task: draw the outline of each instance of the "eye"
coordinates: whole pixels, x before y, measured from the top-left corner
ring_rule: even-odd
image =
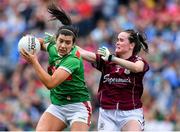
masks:
[[[125,40],[121,38],[120,37],[120,41],[123,42]]]
[[[63,40],[61,39],[58,41],[61,43],[63,43]]]
[[[118,42],[120,40],[117,38],[116,37],[115,42]]]
[[[66,41],[67,46],[68,45],[71,44],[71,41]]]

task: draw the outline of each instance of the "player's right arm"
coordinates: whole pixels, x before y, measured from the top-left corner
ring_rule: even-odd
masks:
[[[57,68],[54,72],[53,75],[49,75],[42,67],[39,62],[36,55],[35,54],[35,50],[32,54],[23,49],[20,52],[22,56],[28,63],[32,64],[33,67],[36,73],[36,74],[42,82],[49,90],[53,88],[54,88],[59,85],[64,81],[70,76],[70,73],[65,70],[61,68]]]
[[[95,62],[96,60],[96,54],[92,52],[85,50],[80,47],[76,45],[76,46],[78,49],[78,50],[80,53],[83,59],[85,59],[87,61],[91,62]]]

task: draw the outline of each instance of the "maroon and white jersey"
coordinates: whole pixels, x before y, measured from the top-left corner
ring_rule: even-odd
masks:
[[[101,76],[99,88],[98,93],[98,97],[100,105],[103,109],[113,109],[128,110],[140,108],[142,107],[141,97],[143,92],[143,78],[144,74],[148,71],[149,67],[149,66],[146,61],[142,58],[138,56],[131,56],[128,60],[132,62],[137,62],[135,61],[142,60],[144,63],[144,68],[143,72],[135,73],[131,72],[131,71],[120,66],[112,62],[106,62],[98,55],[96,55],[96,64],[93,66],[95,67],[102,72],[102,76]]]

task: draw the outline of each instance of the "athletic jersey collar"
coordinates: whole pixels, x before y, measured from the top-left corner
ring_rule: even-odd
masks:
[[[75,53],[76,49],[76,47],[74,45],[73,47],[69,53],[67,54],[69,55],[73,55]]]
[[[77,48],[74,46],[73,47],[69,53],[63,56],[58,55],[62,58],[66,56],[73,55],[74,55]]]

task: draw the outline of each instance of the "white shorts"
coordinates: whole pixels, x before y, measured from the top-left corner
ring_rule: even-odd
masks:
[[[130,120],[136,120],[138,121],[140,125],[142,130],[144,130],[144,121],[143,110],[142,108],[131,110],[121,111],[123,110],[107,110],[100,108],[99,111],[98,127],[98,131],[120,131],[125,124]]]
[[[62,121],[68,126],[70,125],[71,126],[73,122],[78,121],[83,122],[89,125],[90,125],[90,120],[92,112],[92,108],[90,102],[91,101],[87,101],[87,102],[76,103],[65,105],[60,106],[52,104],[47,108],[48,109],[45,111],[50,113],[61,120]]]

